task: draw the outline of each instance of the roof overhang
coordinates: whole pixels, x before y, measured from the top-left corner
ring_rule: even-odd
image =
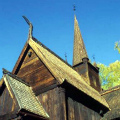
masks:
[[[75,87],[66,80],[64,80],[64,82],[60,85],[65,88],[67,93],[70,93],[68,94],[72,96],[73,93],[75,97],[76,96],[77,98],[81,98],[79,100],[81,103],[94,110],[102,116],[104,114],[110,110],[110,108],[106,106],[94,99],[91,99],[91,96],[89,96],[84,93]],[[74,90],[74,94],[73,92]]]

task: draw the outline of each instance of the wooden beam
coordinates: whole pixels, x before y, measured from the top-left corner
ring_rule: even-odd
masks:
[[[26,43],[17,61],[12,71],[13,74],[17,74],[18,71],[25,56],[26,51],[29,49],[29,46],[27,42]]]

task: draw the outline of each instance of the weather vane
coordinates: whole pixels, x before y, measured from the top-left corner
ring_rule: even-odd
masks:
[[[94,61],[95,63],[95,55],[92,56]]]
[[[76,11],[76,7],[74,3],[73,8],[74,13]]]
[[[65,52],[65,60],[67,63],[67,54]]]

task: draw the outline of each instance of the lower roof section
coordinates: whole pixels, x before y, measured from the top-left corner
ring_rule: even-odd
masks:
[[[3,78],[6,86],[9,92],[12,97],[14,96],[16,100],[18,103],[20,110],[18,110],[18,112],[22,110],[23,109],[30,112],[31,113],[35,114],[43,118],[44,118],[48,119],[49,117],[49,116],[46,112],[37,98],[32,90],[32,88],[23,82],[21,81],[23,80],[17,79],[16,75],[14,78],[13,76],[15,75],[4,74]]]
[[[107,112],[102,119],[103,120],[118,119],[119,118],[120,120],[120,85],[115,87],[114,87],[110,89],[103,91],[101,94],[106,100],[109,105],[111,109],[111,111]]]

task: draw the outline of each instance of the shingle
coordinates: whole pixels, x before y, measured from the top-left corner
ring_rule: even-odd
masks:
[[[74,43],[73,58],[73,66],[77,65],[77,64],[81,63],[83,58],[88,58],[87,51],[86,51],[82,36],[80,30],[77,19],[76,20],[76,16],[75,15],[74,22]]]
[[[120,86],[117,86],[113,88],[105,91],[103,92],[102,93],[103,97],[105,98],[108,103],[110,107],[111,111],[107,112],[102,119],[103,120],[107,120],[105,119],[109,120],[108,119],[120,118],[120,107],[119,109],[120,105]]]

